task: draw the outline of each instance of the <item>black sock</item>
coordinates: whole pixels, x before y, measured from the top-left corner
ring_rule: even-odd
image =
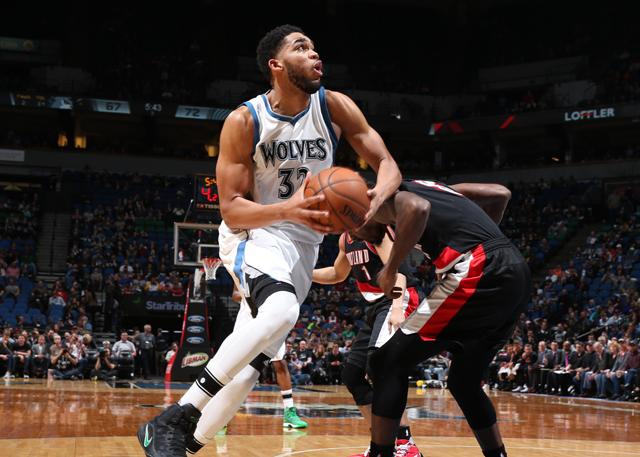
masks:
[[[503,444],[500,448],[492,450],[487,450],[483,451],[484,456],[487,457],[507,457],[507,453]]]
[[[389,445],[378,445],[372,442],[370,444],[370,457],[394,457],[395,451],[395,444]]]
[[[190,455],[197,453],[197,452],[205,445],[201,443],[192,435],[187,438],[186,452]]]
[[[398,429],[397,435],[397,439],[405,440],[409,440],[411,439],[411,435],[410,426],[404,426],[400,425]]]

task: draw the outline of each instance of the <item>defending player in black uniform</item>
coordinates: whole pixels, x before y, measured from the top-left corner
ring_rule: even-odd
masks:
[[[392,335],[399,325],[419,304],[419,295],[416,286],[417,282],[411,274],[408,266],[404,262],[400,267],[395,286],[400,288],[400,296],[392,300],[384,295],[377,282],[377,275],[383,267],[383,261],[389,258],[393,244],[383,225],[378,225],[378,230],[371,242],[364,241],[343,233],[339,240],[339,252],[333,266],[314,270],[312,278],[314,282],[325,284],[335,284],[343,281],[351,274],[366,303],[366,326],[360,328],[352,346],[342,372],[342,380],[352,395],[366,422],[371,423],[371,406],[373,399],[373,389],[366,377],[369,352],[383,345]],[[417,457],[421,455],[411,436],[408,418],[404,412],[396,438],[396,454],[406,457]],[[355,454],[350,457],[370,457],[368,448],[364,453]]]
[[[374,385],[371,452],[372,457],[392,457],[396,430],[406,404],[408,384],[407,375],[411,366],[444,350],[453,353],[448,382],[449,390],[461,408],[486,457],[506,457],[506,452],[496,421],[495,409],[481,387],[481,379],[497,348],[510,336],[518,316],[527,304],[531,288],[530,273],[524,258],[497,227],[510,198],[510,192],[504,186],[485,184],[463,184],[448,186],[436,181],[404,181],[398,192],[381,206],[373,220],[358,231],[356,236],[368,240],[373,239],[380,225],[394,225],[396,230],[396,238],[389,259],[378,276],[379,287],[390,297],[395,297],[394,286],[399,267],[417,242],[435,266],[439,281],[430,294],[405,321],[389,341],[371,355],[370,362]]]

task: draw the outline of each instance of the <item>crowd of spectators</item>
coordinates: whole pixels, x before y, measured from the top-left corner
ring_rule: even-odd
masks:
[[[493,363],[489,383],[494,388],[519,392],[537,392],[564,395],[594,396],[600,398],[623,399],[638,399],[638,369],[640,362],[637,345],[640,337],[640,199],[631,187],[623,187],[610,191],[608,202],[608,222],[599,230],[591,232],[566,262],[551,269],[543,279],[535,284],[529,309],[520,319],[512,340],[502,348]]]
[[[64,178],[78,196],[72,216],[71,245],[64,287],[68,290],[82,290],[81,296],[98,292],[106,292],[106,301],[104,311],[107,329],[119,329],[120,319],[119,303],[122,296],[144,293],[177,297],[184,297],[189,276],[173,267],[173,221],[182,221],[186,207],[189,181],[184,178],[172,178],[90,173],[67,173]],[[70,301],[70,308],[77,307],[78,302]]]
[[[558,180],[542,180],[532,183],[514,183],[507,186],[512,190],[512,197],[501,225],[501,229],[519,249],[527,260],[531,269],[535,271],[545,264],[549,257],[559,250],[580,226],[593,220],[594,216],[594,204],[600,197],[600,185],[595,182],[579,182],[573,179],[560,179]]]
[[[41,329],[35,328],[29,330],[20,326],[4,328],[0,342],[0,376],[7,380],[19,377],[25,379],[32,377],[65,380],[77,380],[88,379],[99,380],[133,379],[137,377],[148,379],[152,376],[161,376],[166,366],[176,351],[176,343],[171,340],[169,332],[160,329],[153,335],[151,325],[145,325],[142,331],[135,327],[131,333],[122,330],[117,341],[106,339],[96,341],[91,331],[74,326],[62,325],[57,323]]]
[[[114,347],[96,345],[91,338],[98,314],[104,316],[104,331],[120,329],[120,302],[126,294],[145,293],[183,297],[188,277],[172,268],[172,222],[183,218],[188,185],[185,179],[91,173],[66,173],[63,179],[76,196],[72,218],[71,238],[67,274],[50,287],[36,277],[25,250],[18,252],[16,240],[33,234],[12,233],[10,249],[2,249],[2,301],[15,309],[19,297],[29,305],[24,314],[8,321],[6,313],[0,315],[6,328],[0,352],[0,369],[5,375],[50,376],[61,379],[130,376],[135,368],[143,378],[160,373],[171,343],[161,331],[151,343],[150,331],[136,332],[129,344],[127,332]],[[604,208],[595,219],[591,206],[593,189],[602,189],[601,183],[564,180],[512,185],[513,199],[501,226],[527,258],[535,273],[585,223],[605,220],[566,261],[548,271],[535,284],[529,309],[522,315],[512,340],[498,353],[486,385],[506,390],[634,398],[637,381],[633,341],[639,339],[640,302],[637,285],[640,274],[640,228],[637,193],[633,187],[625,186],[609,189]],[[287,339],[287,359],[294,384],[340,383],[340,373],[358,329],[365,323],[365,304],[351,279],[335,286],[314,286],[301,308],[300,317]],[[446,384],[448,358],[445,352],[419,368],[415,377]],[[7,213],[36,220],[38,197],[24,195],[2,203]],[[425,260],[411,265],[421,287],[427,292],[433,284],[431,268]],[[337,252],[337,238],[329,236],[320,251],[320,265],[332,264]],[[559,353],[575,361],[561,368]],[[32,309],[47,317],[42,321],[33,318]],[[581,353],[605,354],[582,357]],[[572,376],[561,374],[563,368]]]
[[[37,271],[36,266],[36,246],[40,214],[40,195],[38,187],[6,185],[0,193],[0,322],[5,321],[16,323],[19,315],[26,314],[20,318],[31,324],[34,317],[41,319],[40,315],[27,315],[29,299]]]

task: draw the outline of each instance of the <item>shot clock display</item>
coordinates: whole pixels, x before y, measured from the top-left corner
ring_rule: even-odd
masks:
[[[198,174],[194,176],[194,202],[196,211],[213,211],[219,209],[219,200],[216,177],[212,175]]]

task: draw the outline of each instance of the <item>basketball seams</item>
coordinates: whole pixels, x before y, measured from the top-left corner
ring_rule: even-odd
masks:
[[[334,207],[331,203],[329,199],[328,200],[325,195],[325,201],[327,205],[330,209],[330,219],[331,217],[332,216],[337,217],[342,225],[342,227],[338,227],[341,231],[348,230],[349,225],[345,223],[345,221],[340,214]]]
[[[350,169],[342,167],[334,167],[328,174],[324,173],[328,170],[322,171],[316,175],[318,188],[314,187],[315,181],[307,187],[314,196],[321,192],[325,194],[325,203],[324,208],[330,212],[330,219],[336,224],[341,224],[343,227],[333,227],[336,229],[345,230],[349,230],[353,223],[352,219],[347,219],[336,209],[331,200],[335,198],[339,206],[351,207],[354,212],[368,211],[369,205],[365,205],[359,201],[354,199],[352,195],[341,192],[336,189],[339,185],[351,183],[355,185],[356,191],[360,184],[364,184],[362,178],[357,173]],[[315,205],[313,209],[323,209],[322,202]],[[335,179],[334,174],[337,173],[348,177]],[[357,178],[353,178],[353,174],[357,174]],[[304,195],[309,196],[306,190]],[[365,183],[365,194],[367,189],[368,190]]]
[[[342,225],[339,229],[344,230],[348,228],[350,224],[346,224],[345,221],[340,214],[332,204],[329,198],[328,199],[325,193],[325,201],[327,205],[330,209],[330,217],[335,215]],[[323,193],[325,192],[325,189],[331,189],[333,192],[331,178],[334,174],[340,170],[340,168],[334,168],[331,172],[326,179],[326,183],[327,184],[323,185],[320,178],[321,174],[318,175],[318,181],[322,187]]]
[[[369,209],[363,205],[358,201],[353,199],[350,195],[340,192],[334,188],[332,187],[336,184],[348,182],[353,182],[360,183],[360,181],[355,179],[344,179],[346,180],[341,180],[336,182],[332,182],[329,187],[333,193],[334,193],[342,198],[347,200],[356,204],[361,208],[367,210]]]

